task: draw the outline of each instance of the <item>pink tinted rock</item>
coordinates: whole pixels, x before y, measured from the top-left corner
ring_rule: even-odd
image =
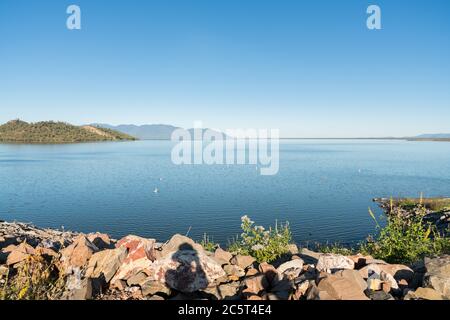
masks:
[[[156,239],[150,239],[144,238],[137,236],[129,235],[117,241],[116,248],[124,247],[128,249],[128,254],[124,261],[126,263],[140,259],[146,258],[152,261],[155,260],[155,252],[154,254]]]
[[[171,288],[184,293],[189,293],[206,288],[222,277],[226,276],[226,274],[219,264],[211,258],[206,255],[203,251],[191,250],[181,250],[167,254],[165,258],[155,261],[150,268],[150,273],[153,279],[167,284]]]

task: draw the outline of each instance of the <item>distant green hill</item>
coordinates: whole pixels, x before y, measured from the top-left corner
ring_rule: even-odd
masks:
[[[76,143],[82,142],[113,141],[136,140],[136,138],[126,134],[109,129],[92,126],[76,126],[66,123],[49,121],[33,123],[29,123],[19,120],[14,120],[0,126],[0,142],[19,143]]]

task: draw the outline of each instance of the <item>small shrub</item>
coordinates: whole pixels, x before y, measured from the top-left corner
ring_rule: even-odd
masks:
[[[237,236],[229,246],[228,250],[237,254],[249,255],[255,258],[259,263],[264,262],[270,262],[275,260],[284,254],[288,252],[288,245],[291,243],[292,237],[288,221],[283,225],[278,226],[277,222],[274,228],[270,227],[267,231],[263,226],[254,226],[254,222],[247,216],[243,216],[241,219],[242,223],[241,225],[242,233],[239,238]]]
[[[366,242],[361,245],[360,251],[365,254],[369,254],[379,259],[382,259],[390,263],[412,263],[428,255],[442,254],[449,250],[449,239],[440,236],[435,227],[429,223],[424,223],[423,218],[426,211],[424,207],[420,207],[419,214],[407,219],[405,219],[395,214],[389,215],[387,219],[387,223],[385,227],[381,227],[376,220],[371,209],[369,212],[376,222],[378,231],[376,237],[369,237]]]

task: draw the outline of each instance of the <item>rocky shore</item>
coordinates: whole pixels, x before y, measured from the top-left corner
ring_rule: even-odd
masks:
[[[19,277],[23,268],[33,268],[33,262],[46,263],[46,269],[55,271],[61,285],[49,299],[109,299],[164,300],[168,299],[189,300],[193,299],[278,300],[403,300],[419,299],[440,300],[450,299],[450,256],[430,257],[411,265],[390,264],[369,256],[358,255],[348,256],[315,252],[290,245],[289,253],[272,263],[257,263],[253,257],[237,255],[219,248],[212,252],[208,251],[188,237],[176,234],[167,243],[159,243],[155,240],[129,235],[117,241],[102,233],[87,234],[37,228],[29,224],[0,222],[0,287],[8,289],[9,281]],[[24,288],[15,288],[23,295]]]

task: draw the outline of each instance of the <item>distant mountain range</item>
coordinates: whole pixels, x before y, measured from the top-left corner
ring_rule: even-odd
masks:
[[[140,140],[170,140],[172,135],[173,131],[181,128],[170,125],[158,124],[140,125],[118,125],[116,126],[108,124],[98,123],[94,123],[89,126],[104,128],[120,132],[134,137]],[[210,129],[202,129],[202,137],[205,130],[210,130],[217,135],[221,134],[226,137],[224,133]],[[187,129],[190,133],[192,138],[194,138],[193,135],[194,129]]]
[[[179,128],[171,125],[158,124],[144,125],[139,126],[137,125],[117,125],[117,126],[106,124],[100,123],[90,124],[96,127],[105,128],[121,132],[137,138],[141,140],[170,140],[172,132]]]
[[[450,133],[444,134],[446,133],[443,133],[439,134],[425,134],[419,135],[413,138],[420,139],[449,139],[450,137]]]

